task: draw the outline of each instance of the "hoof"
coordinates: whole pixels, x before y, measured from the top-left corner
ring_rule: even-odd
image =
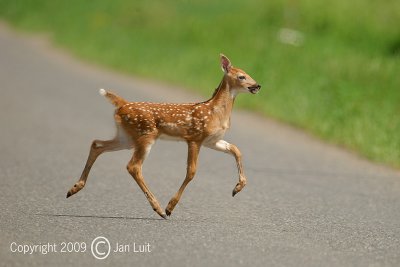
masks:
[[[170,211],[166,209],[165,211],[167,216],[170,216],[171,215],[171,211]]]
[[[82,181],[78,181],[68,192],[66,198],[68,198],[73,195],[80,191],[85,185],[86,184]]]
[[[163,219],[167,219],[167,215],[164,213],[160,214],[160,215]]]
[[[232,197],[233,197],[242,190],[245,185],[246,184],[242,184],[238,183],[235,187],[232,192]]]
[[[233,197],[238,193],[235,188],[232,193],[232,197]]]

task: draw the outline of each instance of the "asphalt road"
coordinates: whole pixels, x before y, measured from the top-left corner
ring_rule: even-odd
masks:
[[[102,97],[98,95],[98,88],[111,88],[131,101],[195,101],[203,98],[155,83],[138,80],[93,67],[66,56],[39,39],[18,35],[1,26],[0,31],[0,120],[1,124],[0,187],[0,266],[91,266],[95,264],[121,266],[392,266],[400,266],[400,172],[369,163],[348,152],[321,142],[295,129],[248,113],[238,112],[233,115],[232,127],[226,139],[237,145],[244,155],[244,165],[248,180],[248,186],[233,199],[230,193],[238,181],[234,159],[228,155],[204,148],[200,156],[198,173],[185,192],[182,199],[168,220],[163,220],[153,212],[143,194],[125,168],[131,154],[130,150],[102,155],[94,165],[85,189],[69,199],[65,198],[67,190],[77,181],[85,162],[91,141],[96,138],[104,140],[113,136],[113,107]],[[144,174],[149,186],[164,208],[183,180],[185,174],[186,148],[185,143],[157,142],[144,166]],[[96,259],[92,254],[91,243],[98,236],[105,236],[110,241],[111,251],[105,260]],[[39,245],[32,254],[20,252],[25,246]],[[105,243],[99,243],[97,251],[100,257],[108,250]],[[115,243],[122,244],[125,251],[114,252]],[[269,85],[259,81],[264,86],[260,94],[268,94]],[[44,253],[48,243],[56,246],[48,254]],[[219,81],[209,85],[211,93]],[[216,57],[215,71],[219,71],[218,61]],[[74,244],[77,252],[68,252]],[[148,252],[134,252],[141,249]],[[258,97],[252,95],[238,97]]]

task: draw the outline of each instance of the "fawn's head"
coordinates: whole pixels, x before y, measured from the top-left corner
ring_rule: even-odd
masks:
[[[225,74],[225,78],[230,86],[231,95],[235,96],[239,93],[249,93],[256,94],[260,90],[261,86],[251,77],[247,73],[240,69],[232,66],[230,61],[225,55],[221,54],[220,57],[221,63],[221,67]]]

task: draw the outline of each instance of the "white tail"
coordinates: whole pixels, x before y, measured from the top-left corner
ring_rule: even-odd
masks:
[[[105,92],[107,91],[103,89],[99,89],[99,94],[103,96],[105,96],[107,92]]]
[[[67,197],[71,196],[79,191],[85,186],[90,169],[97,158],[103,152],[134,148],[134,155],[126,167],[144,193],[154,211],[164,218],[171,213],[179,201],[185,188],[195,175],[198,155],[201,145],[220,151],[228,153],[234,156],[238,167],[239,181],[232,192],[233,196],[242,190],[246,183],[246,178],[243,171],[240,151],[236,146],[223,140],[224,134],[230,126],[230,117],[235,97],[242,92],[257,93],[262,87],[241,69],[233,67],[227,57],[221,54],[221,66],[225,74],[220,84],[210,99],[204,102],[183,104],[136,102],[128,102],[122,98],[101,88],[99,93],[109,99],[111,103],[115,105],[117,109],[114,116],[117,124],[117,134],[114,139],[106,141],[94,140],[92,144],[89,156],[80,179],[68,192]],[[158,139],[184,140],[188,145],[188,154],[186,178],[177,192],[170,200],[164,212],[159,203],[146,184],[141,171],[143,162],[150,151],[152,144]]]

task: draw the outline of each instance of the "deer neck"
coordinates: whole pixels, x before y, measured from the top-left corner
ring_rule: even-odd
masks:
[[[210,100],[210,104],[214,112],[219,115],[219,117],[226,119],[229,119],[233,106],[235,98],[235,96],[231,94],[230,90],[230,86],[228,82],[226,77],[224,76],[214,95]]]

